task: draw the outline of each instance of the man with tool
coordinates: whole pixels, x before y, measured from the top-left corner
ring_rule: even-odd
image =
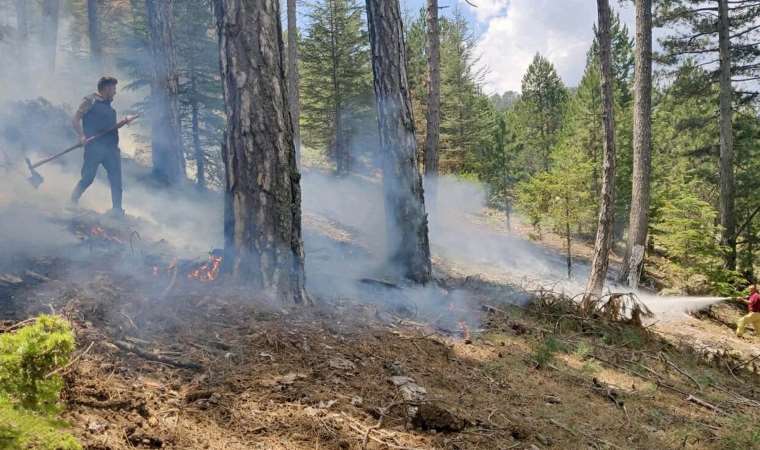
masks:
[[[83,166],[81,172],[81,179],[76,186],[71,196],[72,205],[76,205],[84,192],[93,182],[97,172],[98,166],[102,164],[107,173],[110,184],[112,203],[111,213],[115,216],[124,216],[124,211],[122,207],[122,177],[118,130],[121,123],[117,123],[117,115],[111,104],[116,92],[117,79],[110,77],[102,77],[97,83],[97,93],[85,97],[73,118],[72,125],[79,137],[81,145],[85,146]]]
[[[747,299],[741,298],[739,299],[748,305],[749,312],[738,321],[736,332],[737,337],[742,337],[746,325],[753,325],[756,335],[760,335],[760,295],[755,284],[750,287],[750,292]]]

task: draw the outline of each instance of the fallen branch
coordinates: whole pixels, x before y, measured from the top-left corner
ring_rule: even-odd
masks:
[[[737,369],[745,366],[759,359],[760,359],[760,353],[759,353],[750,359],[734,366],[730,368],[732,372]]]
[[[145,359],[170,365],[177,367],[198,370],[202,369],[201,365],[193,362],[177,360],[150,352],[141,349],[135,345],[122,341],[114,341],[114,345],[122,350],[133,353]]]
[[[5,333],[13,331],[23,327],[29,325],[33,324],[36,320],[36,318],[31,318],[16,323],[8,327],[1,330],[0,329],[0,333]]]
[[[666,357],[664,353],[661,352],[660,355],[664,362],[670,366],[678,372],[690,380],[696,385],[700,392],[704,391],[701,384],[692,376],[680,368]]]
[[[387,447],[402,450],[418,450],[414,447],[408,447],[391,443],[375,437],[367,433],[368,430],[362,429],[361,423],[349,415],[344,412],[340,412],[340,417],[344,418],[351,429],[360,433],[363,435],[367,434],[368,435],[371,440]]]
[[[691,402],[697,404],[713,411],[721,414],[725,414],[725,412],[716,406],[692,395],[689,395],[687,399],[688,402]]]
[[[694,403],[725,415],[725,412],[719,408],[695,396],[666,383],[659,379],[655,379],[629,368],[624,367],[604,359],[592,354],[591,357],[621,370],[627,371],[634,374],[639,377],[654,383],[659,387],[665,388],[685,396],[687,401]],[[640,366],[656,374],[657,373],[643,365]]]
[[[577,433],[573,430],[567,426],[559,422],[554,419],[549,419],[550,423],[562,429],[567,432],[573,436],[577,436]]]
[[[116,410],[133,409],[133,405],[132,401],[128,400],[115,400],[99,401],[95,400],[73,399],[74,403],[84,406],[99,409],[114,409]]]
[[[94,340],[85,350],[65,365],[48,373],[44,378],[47,379],[58,373],[61,373],[69,368],[74,364],[86,354],[87,354],[94,344]]]

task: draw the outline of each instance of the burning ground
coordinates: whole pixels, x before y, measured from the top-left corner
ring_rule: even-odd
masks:
[[[305,236],[309,290],[316,301],[313,307],[289,307],[225,287],[219,253],[189,255],[185,243],[178,245],[145,217],[116,222],[93,212],[53,213],[26,208],[22,222],[40,227],[37,240],[16,228],[14,251],[5,254],[0,282],[3,328],[40,313],[56,312],[73,322],[79,347],[76,361],[65,370],[65,418],[87,449],[163,448],[276,449],[347,448],[445,448],[450,449],[561,448],[752,448],[758,437],[742,424],[755,421],[760,398],[753,362],[728,350],[707,352],[683,339],[666,339],[651,330],[594,317],[581,319],[563,298],[518,287],[525,276],[501,274],[497,249],[487,255],[475,244],[453,246],[455,238],[467,244],[482,228],[455,229],[452,221],[437,220],[446,226],[430,231],[436,249],[434,286],[414,289],[392,279],[379,254],[372,190],[359,194],[354,181],[344,180],[317,206],[305,195]],[[515,242],[513,257],[526,271],[551,264],[532,250],[532,244]],[[718,329],[712,336],[731,335],[727,325],[738,312],[720,306],[698,323]],[[351,195],[365,199],[349,215],[337,199]],[[480,214],[475,208],[453,214],[459,218]],[[322,194],[320,178],[304,183]],[[4,230],[13,222],[3,215]],[[687,334],[689,327],[671,326]]]

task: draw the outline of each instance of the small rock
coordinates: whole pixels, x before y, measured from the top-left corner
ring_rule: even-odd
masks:
[[[328,360],[328,364],[331,368],[339,370],[352,371],[356,370],[356,366],[353,362],[341,357],[335,357]]]
[[[361,406],[363,403],[363,398],[359,396],[353,396],[351,400],[351,404],[354,406]]]
[[[101,433],[107,429],[108,425],[106,422],[92,421],[90,422],[89,422],[87,426],[87,430],[92,433],[97,434]]]
[[[395,386],[399,387],[399,391],[400,391],[404,400],[412,402],[420,402],[425,400],[427,393],[425,388],[415,383],[413,378],[402,376],[391,377],[391,381]]]
[[[403,369],[401,365],[398,361],[393,361],[393,362],[385,364],[385,368],[394,376],[401,376],[403,373]]]
[[[287,385],[293,384],[296,380],[301,379],[307,378],[307,376],[303,374],[292,372],[276,379],[276,384]]]
[[[392,376],[389,380],[396,386],[400,386],[409,383],[413,383],[414,379],[410,377],[404,376]]]
[[[333,400],[325,401],[320,401],[318,405],[319,408],[324,409],[328,409],[339,401],[335,400],[334,398]]]
[[[458,432],[464,429],[467,425],[467,421],[459,417],[450,411],[434,404],[425,403],[419,406],[416,414],[412,419],[412,424],[416,427],[423,430],[435,430],[439,432]]]
[[[553,395],[545,395],[543,400],[547,403],[552,404],[559,404],[562,402],[561,401],[560,397]]]

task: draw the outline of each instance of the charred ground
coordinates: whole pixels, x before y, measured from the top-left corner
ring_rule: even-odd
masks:
[[[318,298],[313,307],[285,307],[248,293],[222,289],[223,283],[195,275],[212,261],[176,259],[169,243],[136,237],[133,225],[116,225],[93,213],[60,220],[80,241],[57,257],[17,259],[2,286],[3,318],[9,324],[52,310],[74,323],[80,356],[66,371],[65,418],[87,449],[155,448],[451,448],[751,448],[759,445],[757,434],[738,425],[741,418],[757,419],[760,386],[747,357],[729,352],[704,352],[684,341],[627,324],[580,318],[560,299],[466,273],[438,257],[436,267],[437,289],[444,302],[436,310],[420,306],[404,287],[370,279],[359,281],[368,291],[367,298]],[[328,239],[351,234],[328,220],[307,219],[307,229]],[[518,307],[528,297],[534,302]]]

